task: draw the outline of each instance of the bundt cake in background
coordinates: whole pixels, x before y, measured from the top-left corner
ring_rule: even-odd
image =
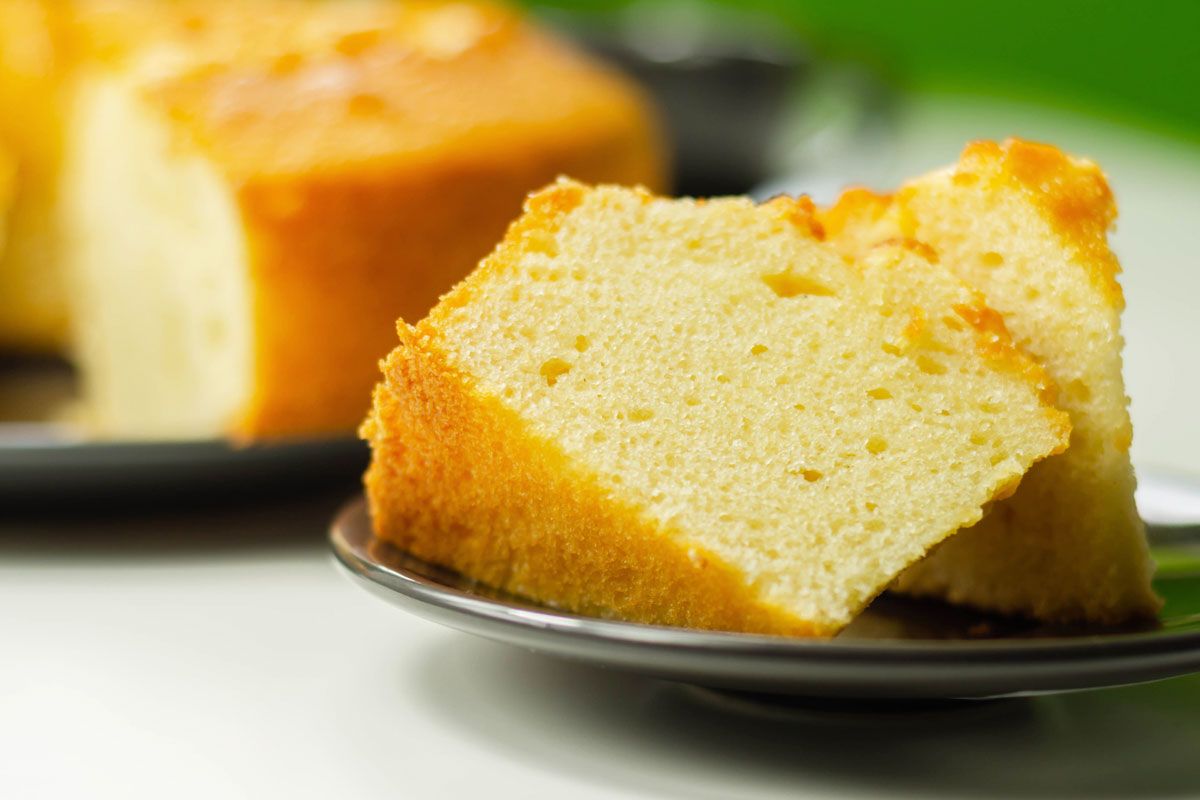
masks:
[[[0,352],[43,354],[63,352],[68,340],[68,311],[62,264],[62,239],[57,199],[59,170],[62,156],[63,62],[59,21],[65,5],[45,0],[5,0],[0,3],[0,146],[9,147],[15,159],[17,173],[8,225],[8,246],[0,257]]]
[[[854,189],[821,216],[830,242],[852,256],[861,256],[882,242],[913,236],[929,245],[942,265],[985,294],[989,303],[1001,312],[1017,343],[1034,356],[1060,388],[1058,405],[1070,414],[1073,429],[1069,450],[1034,467],[1011,499],[998,504],[976,527],[952,538],[900,578],[899,589],[1003,612],[1020,613],[1055,622],[1117,623],[1154,615],[1160,605],[1149,584],[1153,568],[1134,498],[1135,481],[1129,457],[1132,431],[1122,373],[1121,288],[1117,281],[1119,265],[1106,241],[1117,212],[1104,175],[1094,163],[1069,157],[1053,147],[1014,140],[1003,143],[979,142],[968,147],[957,165],[908,183],[891,196]]]
[[[9,152],[0,145],[0,259],[3,255],[9,220],[9,215],[15,190],[16,164]]]
[[[499,239],[529,191],[565,173],[586,179],[662,186],[665,160],[650,108],[631,84],[506,8],[486,3],[397,3],[386,0],[161,3],[93,0],[59,3],[21,1],[29,26],[42,25],[46,68],[4,75],[6,102],[39,109],[26,120],[28,141],[48,142],[44,152],[17,148],[23,163],[35,164],[20,190],[54,234],[55,247],[29,246],[55,259],[10,264],[33,282],[63,268],[72,338],[69,353],[81,370],[86,421],[106,437],[257,438],[348,432],[355,426],[399,317],[415,321]],[[22,253],[27,229],[17,225],[13,252]]]
[[[1031,464],[1066,447],[1070,427],[1041,368],[1012,345],[999,315],[912,240],[894,240],[848,260],[822,240],[810,202],[783,198],[758,206],[745,199],[665,200],[641,191],[563,181],[534,196],[498,248],[419,324],[400,324],[400,346],[392,352],[363,432],[374,448],[366,485],[377,535],[417,555],[519,595],[577,611],[659,624],[815,636],[833,635],[906,567],[947,536],[979,520],[986,503],[1011,491]]]

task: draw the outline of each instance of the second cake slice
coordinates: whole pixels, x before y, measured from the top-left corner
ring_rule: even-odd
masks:
[[[1070,423],[1052,404],[1052,390],[1040,368],[1012,346],[1000,317],[910,240],[890,244],[850,263],[819,240],[808,201],[782,198],[758,207],[746,200],[669,201],[636,191],[562,182],[535,196],[499,248],[418,326],[400,325],[401,344],[390,356],[365,430],[375,454],[366,482],[378,536],[491,585],[579,612],[671,625],[802,635],[832,635],[906,567],[951,533],[978,520],[984,504],[1011,491],[1032,463],[1066,447]]]
[[[1119,264],[1106,239],[1117,213],[1112,193],[1099,166],[1045,145],[1010,139],[1004,143],[978,142],[969,145],[957,165],[910,181],[892,196],[853,189],[822,217],[829,242],[852,257],[894,237],[915,236],[934,248],[944,266],[981,291],[1003,315],[1013,334],[1062,389],[1060,407],[1072,416],[1072,440],[1068,452],[1035,467],[1014,497],[999,505],[980,524],[956,537],[901,577],[898,588],[1004,613],[1018,613],[1055,623],[1117,624],[1154,617],[1161,603],[1151,588],[1153,566],[1134,498],[1135,479],[1129,456],[1132,430],[1122,370],[1121,310],[1124,303],[1118,278]]]

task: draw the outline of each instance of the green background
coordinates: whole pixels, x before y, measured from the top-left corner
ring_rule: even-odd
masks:
[[[1200,144],[1200,1],[1084,2],[1080,0],[1005,0],[1001,2],[971,2],[967,0],[911,0],[901,3],[873,3],[832,0],[707,0],[773,15],[821,58],[866,60],[903,89],[964,91],[1032,99],[1169,132]],[[534,0],[531,5],[603,13],[619,6],[620,2]]]

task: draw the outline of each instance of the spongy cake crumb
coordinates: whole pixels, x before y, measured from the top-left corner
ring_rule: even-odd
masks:
[[[1116,259],[1106,241],[1117,212],[1106,179],[1096,164],[1069,156],[1050,146],[1014,140],[1002,143],[978,142],[967,147],[958,165],[911,181],[890,197],[855,189],[821,215],[831,243],[853,257],[897,236],[915,236],[931,245],[944,265],[985,294],[989,302],[1002,311],[1007,327],[1061,388],[1058,404],[1072,416],[1073,432],[1069,451],[1034,467],[1011,499],[998,505],[979,526],[952,539],[902,577],[900,588],[1007,613],[1021,613],[1056,622],[1118,623],[1155,614],[1160,604],[1151,587],[1152,563],[1134,501],[1134,477],[1128,453],[1132,432],[1122,373],[1120,314],[1123,304]]]
[[[1019,479],[1032,463],[1066,447],[1069,428],[1042,370],[1018,350],[979,296],[935,263],[919,243],[902,240],[873,249],[852,263],[822,241],[808,201],[782,198],[757,206],[744,199],[668,201],[640,191],[562,182],[538,194],[492,256],[417,326],[400,325],[401,346],[389,357],[367,431],[375,450],[367,484],[377,531],[383,537],[481,580],[574,610],[667,624],[812,635],[832,635],[907,566],[952,532],[979,519],[984,505]]]

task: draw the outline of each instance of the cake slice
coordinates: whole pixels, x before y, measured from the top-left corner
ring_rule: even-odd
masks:
[[[19,183],[14,186],[8,223],[8,245],[0,260],[0,350],[33,353],[56,353],[65,349],[68,337],[68,308],[61,264],[63,242],[57,212],[58,171],[62,153],[62,84],[57,20],[63,6],[46,0],[0,0],[0,142],[11,151],[18,167]]]
[[[670,625],[823,637],[837,632],[903,569],[948,535],[980,519],[983,505],[1012,490],[1031,463],[1066,447],[1069,427],[1040,368],[1013,347],[999,317],[910,240],[887,244],[849,263],[821,240],[807,199],[780,198],[759,207],[744,199],[670,201],[639,191],[562,181],[534,196],[498,248],[418,325],[399,324],[401,344],[388,358],[364,432],[374,450],[366,486],[377,535],[411,552],[516,594],[583,613]]]
[[[15,169],[15,162],[9,153],[0,145],[0,258],[3,258],[8,226],[8,217],[11,207],[15,185],[16,176]]]
[[[1134,501],[1135,481],[1128,454],[1132,432],[1122,374],[1120,315],[1124,300],[1116,277],[1120,268],[1105,239],[1116,215],[1111,191],[1096,164],[1070,157],[1050,146],[1012,140],[1003,143],[981,142],[970,145],[954,167],[914,180],[890,197],[855,189],[821,216],[831,244],[856,257],[895,237],[916,237],[930,245],[943,265],[983,292],[990,304],[1000,311],[1018,344],[1036,357],[1060,388],[1059,405],[1070,414],[1073,428],[1069,450],[1034,467],[1012,498],[996,506],[979,525],[952,538],[900,578],[899,589],[1005,612],[1017,612],[1054,622],[1116,623],[1153,615],[1160,605],[1149,584],[1153,567]]]
[[[44,82],[58,91],[60,159],[47,158],[47,183],[63,187],[53,207],[64,242],[74,356],[81,370],[89,423],[99,435],[128,438],[256,438],[351,433],[361,417],[363,400],[375,380],[377,356],[391,345],[396,316],[417,320],[494,245],[530,190],[566,171],[595,180],[661,185],[665,178],[659,135],[647,103],[631,84],[505,7],[487,3],[297,2],[78,0],[69,3],[20,1],[44,9],[51,52],[60,64]]]

